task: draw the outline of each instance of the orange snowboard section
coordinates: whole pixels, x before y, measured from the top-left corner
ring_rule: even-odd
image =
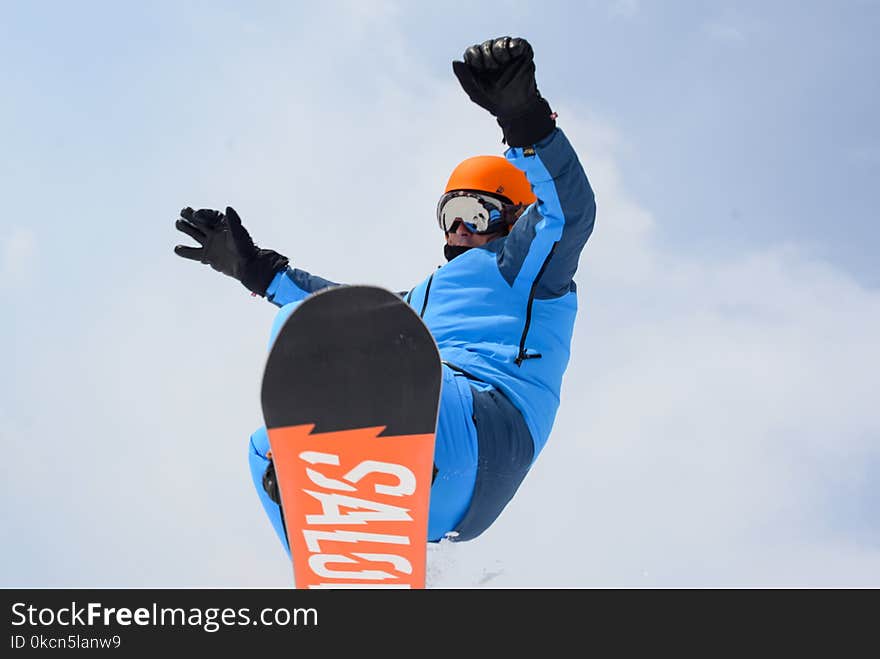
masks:
[[[268,429],[269,437],[293,561],[294,579],[296,588],[424,588],[429,497],[433,465],[434,435],[379,436],[385,426],[312,434],[313,424]]]

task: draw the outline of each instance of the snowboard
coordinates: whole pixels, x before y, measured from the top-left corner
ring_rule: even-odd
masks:
[[[424,588],[429,497],[433,473],[434,442],[442,377],[440,355],[433,337],[416,312],[399,296],[378,286],[355,285],[331,287],[308,296],[285,321],[269,351],[262,378],[261,400],[291,553],[295,588]]]

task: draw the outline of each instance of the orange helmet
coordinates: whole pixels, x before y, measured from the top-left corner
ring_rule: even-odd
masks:
[[[456,166],[450,176],[444,192],[464,190],[482,192],[501,198],[505,203],[529,205],[537,200],[524,173],[503,157],[483,155],[466,159]]]

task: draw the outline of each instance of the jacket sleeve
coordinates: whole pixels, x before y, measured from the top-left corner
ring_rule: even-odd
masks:
[[[276,275],[270,283],[266,291],[266,299],[275,305],[281,307],[292,302],[300,302],[313,293],[325,288],[340,285],[336,283],[311,274],[303,270],[287,267]]]
[[[499,258],[499,267],[509,285],[531,287],[533,296],[540,299],[559,297],[571,290],[580,254],[593,229],[596,210],[594,194],[586,175],[573,148],[560,128],[556,128],[549,136],[533,147],[511,147],[505,154],[506,158],[525,173],[538,200],[528,208],[512,227]]]

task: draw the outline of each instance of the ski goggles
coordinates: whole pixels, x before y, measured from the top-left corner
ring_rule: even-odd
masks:
[[[437,211],[438,222],[442,230],[446,233],[453,232],[460,221],[471,232],[477,234],[485,234],[497,232],[503,224],[502,215],[503,205],[500,200],[477,192],[461,191],[453,191],[442,196],[438,204]]]

